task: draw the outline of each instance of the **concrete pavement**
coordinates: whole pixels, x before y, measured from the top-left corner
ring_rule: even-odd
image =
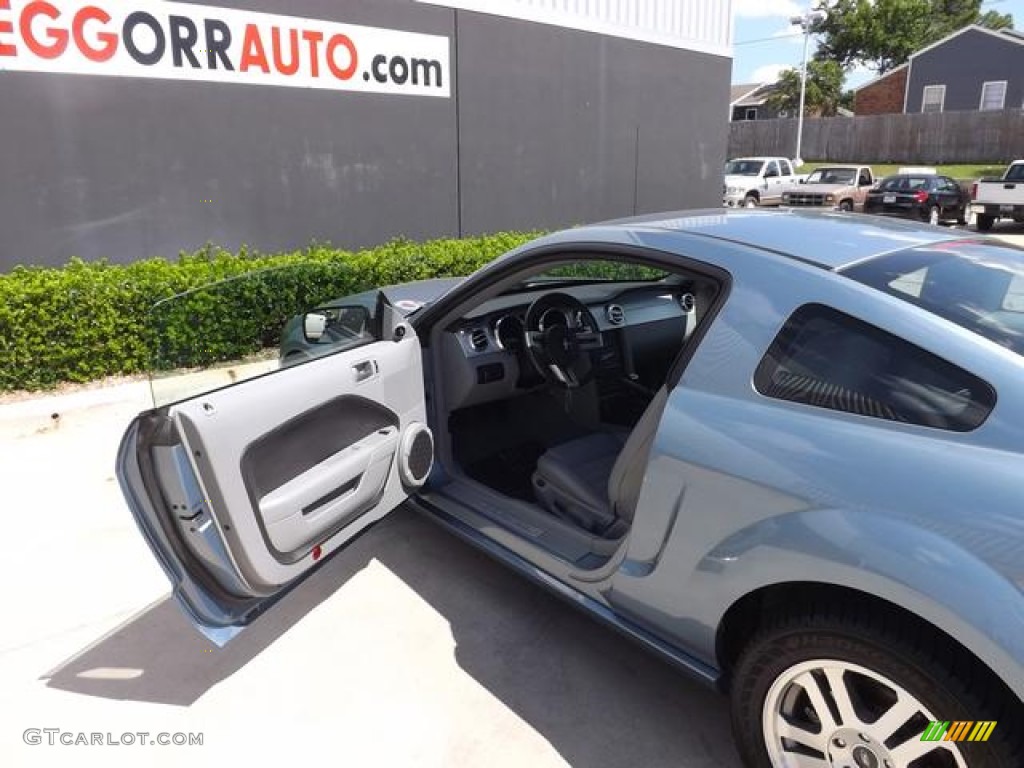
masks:
[[[737,768],[724,700],[410,512],[400,510],[341,554],[225,649],[216,649],[195,632],[167,596],[168,584],[133,524],[113,475],[117,440],[133,415],[150,401],[145,381],[0,405],[0,460],[7,524],[0,548],[0,574],[5,608],[0,642],[0,766],[210,765],[219,760],[381,766],[524,766]],[[33,727],[122,741],[124,733],[203,733],[203,746],[72,746],[24,743],[23,733]]]

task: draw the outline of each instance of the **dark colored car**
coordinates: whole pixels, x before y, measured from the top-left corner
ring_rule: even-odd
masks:
[[[966,210],[969,203],[969,196],[954,179],[936,174],[898,174],[884,178],[868,192],[864,206],[865,213],[898,216],[927,222],[936,226],[943,221],[954,221],[961,225],[966,223]]]

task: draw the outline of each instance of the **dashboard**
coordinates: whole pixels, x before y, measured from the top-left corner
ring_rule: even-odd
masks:
[[[601,348],[593,353],[593,362],[598,371],[598,383],[628,376],[652,388],[659,386],[673,359],[715,297],[716,286],[709,281],[681,280],[670,282],[560,284],[494,297],[449,327],[442,340],[442,358],[447,381],[454,384],[449,393],[451,409],[517,396],[544,384],[544,379],[534,369],[525,351],[524,320],[528,307],[538,298],[552,292],[569,294],[581,302],[589,311],[601,335]],[[541,330],[550,325],[585,319],[568,317],[565,308],[548,309],[540,319]]]

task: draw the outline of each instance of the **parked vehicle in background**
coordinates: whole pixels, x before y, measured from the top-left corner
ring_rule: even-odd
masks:
[[[851,211],[862,208],[869,188],[875,183],[873,170],[867,166],[823,166],[814,170],[806,179],[799,180],[799,184],[785,188],[782,195],[782,205],[796,207],[826,207],[846,211]]]
[[[1024,158],[1010,164],[1001,179],[981,179],[973,184],[971,192],[971,211],[976,217],[976,228],[982,231],[988,231],[1000,218],[1010,218],[1017,223],[1024,223]]]
[[[723,207],[749,207],[780,205],[783,190],[798,181],[801,177],[795,174],[791,161],[781,157],[748,157],[733,159],[726,163],[723,190]]]
[[[966,224],[968,196],[957,181],[949,177],[936,174],[896,174],[885,178],[875,187],[868,191],[864,206],[864,213],[897,216],[924,221],[936,225],[943,221],[953,220],[960,224]]]

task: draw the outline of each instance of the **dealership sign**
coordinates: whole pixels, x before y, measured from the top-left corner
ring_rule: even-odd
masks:
[[[143,0],[0,0],[0,70],[153,78],[447,97],[450,88],[449,41],[446,37],[184,3]]]

